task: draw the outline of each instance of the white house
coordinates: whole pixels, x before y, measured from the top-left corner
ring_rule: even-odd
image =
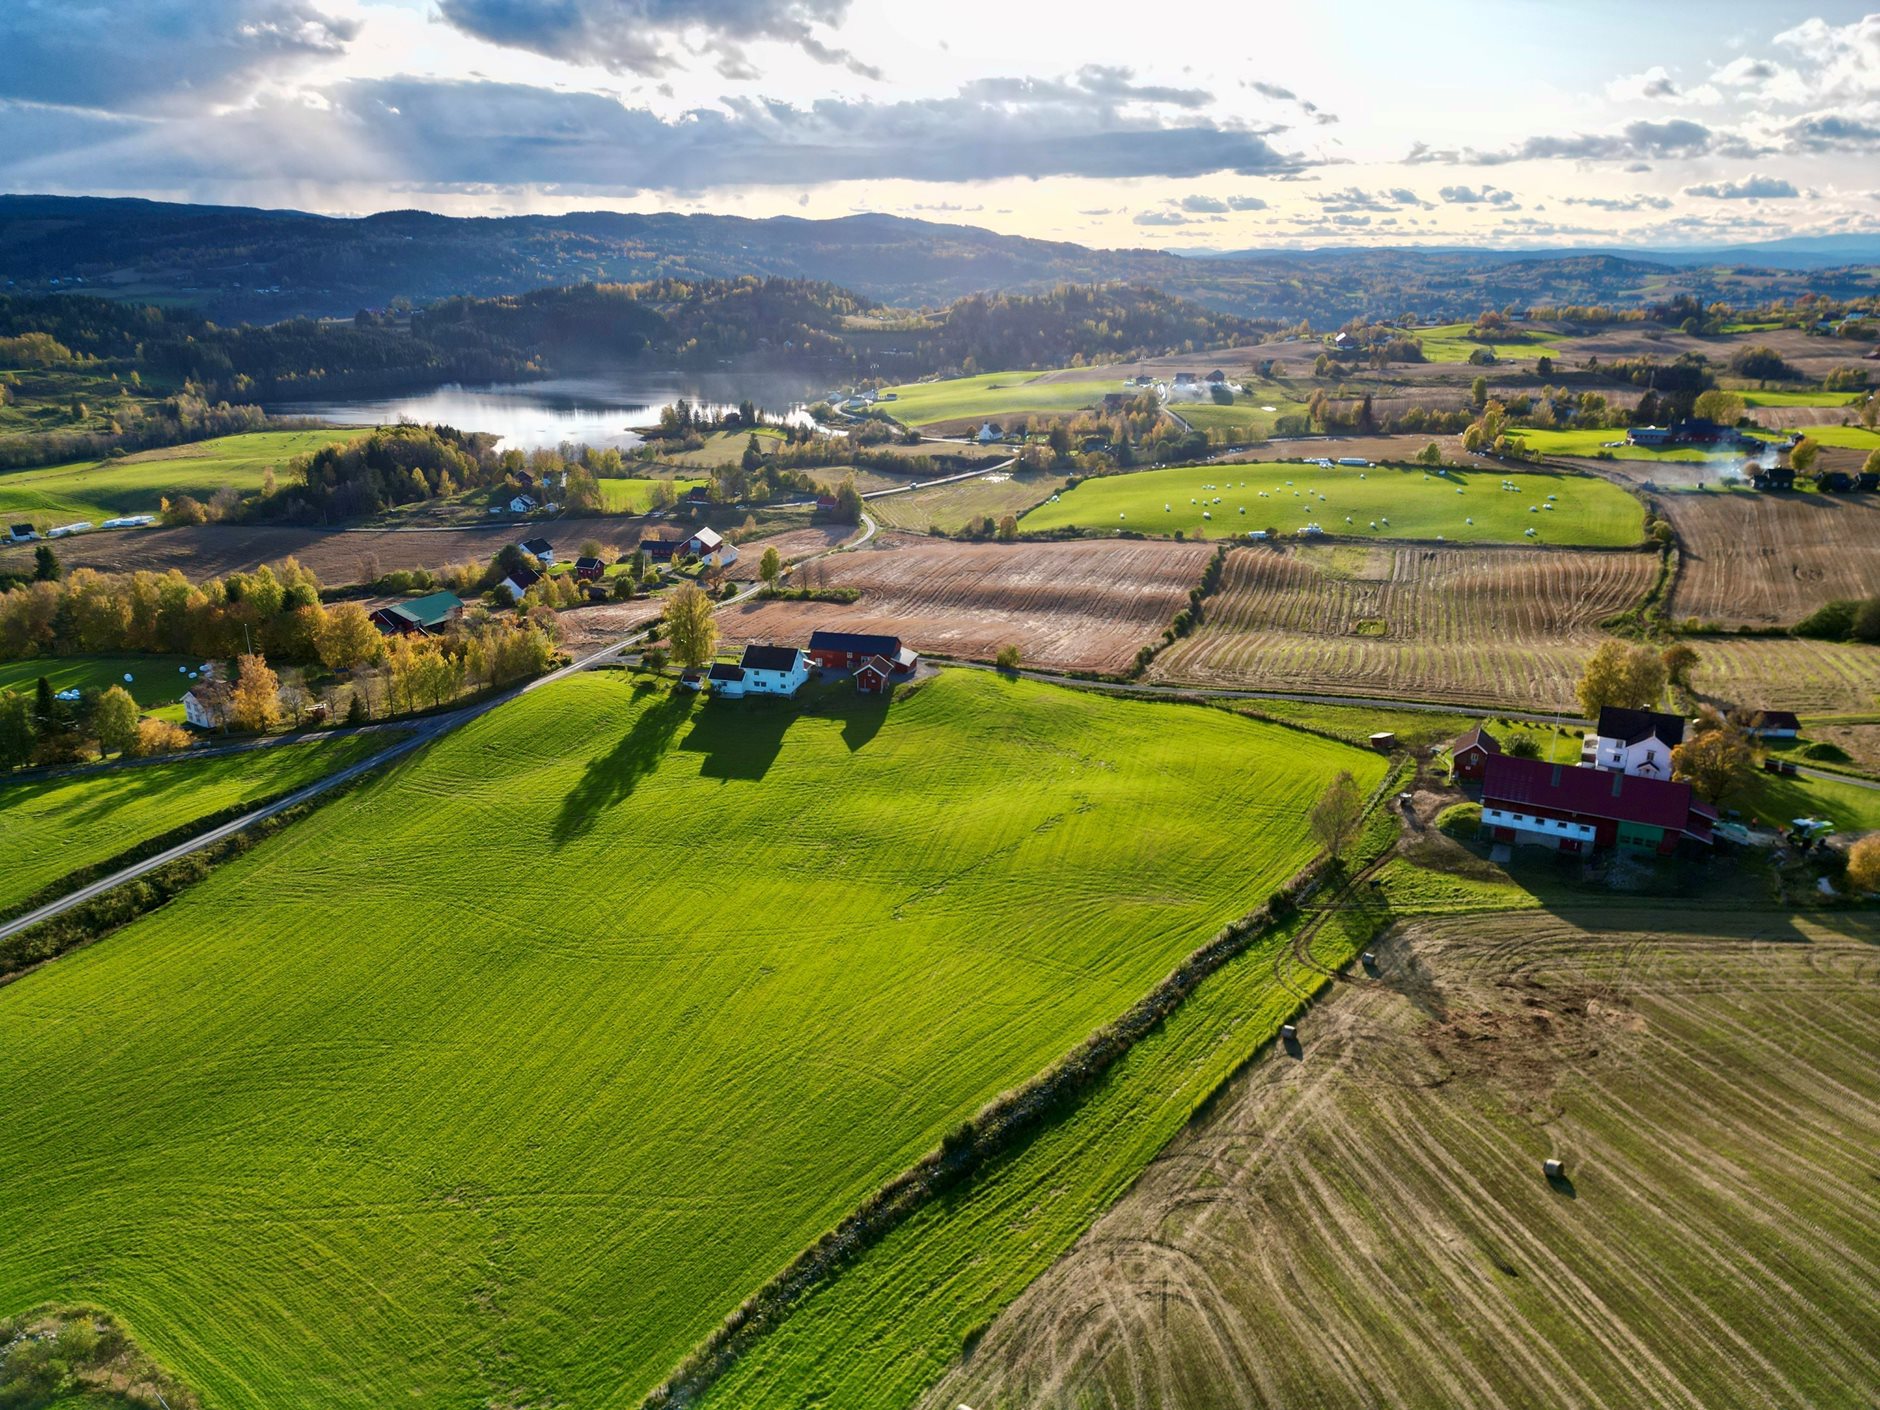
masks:
[[[519,568],[504,578],[498,586],[507,592],[513,602],[520,602],[529,589],[541,580],[542,575],[529,568]]]
[[[727,569],[736,563],[740,556],[738,546],[725,543],[717,548],[703,555],[701,560],[706,566]]]
[[[1678,716],[1644,710],[1602,707],[1595,733],[1584,739],[1580,763],[1615,772],[1669,781],[1672,774],[1671,751],[1684,741],[1685,721]]]
[[[533,556],[546,567],[553,566],[555,559],[555,552],[551,542],[544,538],[539,537],[521,542],[518,546],[525,552]]]
[[[207,730],[222,728],[227,722],[229,707],[229,693],[226,684],[209,673],[183,695],[186,724],[195,728]]]
[[[533,511],[537,506],[536,500],[531,496],[524,494],[518,494],[508,501],[506,507],[509,512],[517,514],[523,514]]]
[[[809,670],[808,658],[800,649],[780,646],[748,644],[739,663],[717,663],[711,668],[709,679],[712,693],[727,698],[738,698],[748,694],[762,694],[792,696],[807,682]]]
[[[1002,429],[990,421],[983,423],[977,435],[977,439],[980,444],[989,444],[1003,439]]]

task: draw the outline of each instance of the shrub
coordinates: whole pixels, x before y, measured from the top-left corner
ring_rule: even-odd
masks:
[[[1839,746],[1827,741],[1819,741],[1807,744],[1800,751],[1803,757],[1820,762],[1846,763],[1851,761],[1851,756]]]
[[[995,658],[995,664],[1001,671],[1016,671],[1021,661],[1021,649],[1016,643],[1007,643],[999,648]]]
[[[1541,755],[1540,747],[1530,734],[1515,734],[1508,738],[1503,747],[1505,753],[1514,758],[1527,759],[1538,759]]]

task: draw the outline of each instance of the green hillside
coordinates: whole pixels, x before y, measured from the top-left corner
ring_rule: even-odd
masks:
[[[630,1406],[742,1298],[949,1127],[1122,1011],[1225,920],[1259,904],[1313,853],[1302,819],[1336,769],[1374,785],[1383,762],[1348,746],[1196,707],[1123,701],[975,672],[950,672],[885,706],[837,690],[806,703],[702,703],[612,674],[571,679],[492,713],[315,814],[154,915],[0,992],[0,1082],[13,1095],[0,1134],[0,1309],[79,1299],[107,1307],[215,1407],[547,1405]]]

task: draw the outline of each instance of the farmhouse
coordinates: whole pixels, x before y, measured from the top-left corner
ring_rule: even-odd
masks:
[[[507,501],[506,505],[499,505],[498,509],[506,507],[509,512],[517,514],[523,514],[533,511],[537,506],[537,502],[532,496],[525,494],[517,494]]]
[[[1753,737],[1767,739],[1790,739],[1798,737],[1800,730],[1799,717],[1793,712],[1764,710],[1758,713],[1748,732]]]
[[[1002,439],[1004,433],[997,424],[987,421],[982,426],[977,434],[977,441],[982,444],[989,444]]]
[[[502,580],[498,586],[507,592],[514,602],[519,602],[529,589],[541,580],[542,574],[525,567],[517,569]]]
[[[1686,418],[1669,427],[1640,426],[1631,428],[1627,434],[1628,444],[1644,447],[1701,446],[1725,446],[1755,448],[1758,442],[1733,428],[1700,418]]]
[[[577,558],[574,571],[579,580],[589,582],[598,580],[603,576],[606,565],[601,558],[589,555],[582,555]]]
[[[384,635],[429,636],[447,629],[450,624],[462,619],[464,604],[453,592],[441,591],[404,602],[388,604],[373,611],[369,617]]]
[[[709,507],[712,502],[711,491],[707,485],[695,485],[688,490],[681,502],[685,505],[692,508]]]
[[[205,676],[184,694],[183,701],[186,725],[204,730],[222,728],[229,718],[230,694],[227,684],[214,675],[213,668],[205,667]]]
[[[897,635],[852,633],[829,630],[812,631],[807,652],[815,666],[829,670],[857,670],[873,656],[887,660],[895,674],[910,674],[918,663],[918,654],[904,647]]]
[[[1679,716],[1644,710],[1602,707],[1594,733],[1583,740],[1581,762],[1600,769],[1665,780],[1671,776],[1671,751],[1684,741],[1685,722]]]
[[[554,566],[555,554],[552,544],[544,538],[538,537],[521,542],[518,546],[525,552],[536,558],[545,567]]]
[[[809,665],[804,653],[797,648],[771,645],[749,644],[738,663],[720,662],[712,665],[708,678],[713,693],[726,698],[738,698],[748,694],[762,694],[792,696],[808,679]]]
[[[1796,471],[1786,466],[1766,466],[1758,465],[1751,474],[1751,483],[1755,489],[1765,491],[1793,491]]]
[[[1707,846],[1712,840],[1717,814],[1695,797],[1689,784],[1618,772],[1496,755],[1487,760],[1483,780],[1483,825],[1498,842],[1546,845],[1564,853],[1588,853],[1609,848],[1668,855],[1686,838]]]
[[[1455,777],[1459,780],[1480,781],[1489,759],[1501,753],[1499,742],[1479,723],[1450,744],[1450,753]]]
[[[724,539],[714,530],[708,527],[698,530],[681,544],[679,550],[680,556],[692,555],[704,558],[717,550],[724,545]]]
[[[11,524],[7,541],[11,543],[24,543],[36,540],[38,536],[32,524]]]
[[[649,562],[671,562],[689,540],[682,538],[668,538],[661,535],[649,538],[642,538],[638,543],[638,551],[646,555]]]

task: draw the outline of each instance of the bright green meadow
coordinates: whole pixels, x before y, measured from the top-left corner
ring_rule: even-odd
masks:
[[[950,671],[885,703],[821,688],[806,701],[702,702],[623,673],[587,674],[526,695],[398,763],[139,922],[0,991],[0,1082],[12,1096],[0,1133],[0,1309],[88,1300],[127,1320],[142,1344],[217,1407],[545,1404],[632,1407],[722,1316],[950,1127],[1126,1009],[1226,920],[1254,908],[1314,853],[1303,818],[1330,775],[1347,768],[1369,790],[1386,766],[1369,752],[1203,707],[1128,701],[977,672]]]
[[[0,520],[31,520],[42,529],[60,524],[157,512],[161,498],[186,494],[204,502],[227,486],[245,494],[259,493],[269,468],[284,483],[293,458],[367,434],[363,429],[271,431],[246,433],[142,452],[121,458],[0,472]]]
[[[1746,406],[1751,408],[1768,407],[1840,407],[1864,400],[1867,393],[1856,391],[1833,392],[1818,390],[1765,390],[1744,390],[1740,392]]]
[[[1106,392],[1125,390],[1120,378],[1102,369],[1092,369],[1087,378],[1043,382],[1046,372],[1028,371],[984,373],[974,376],[910,384],[888,389],[896,394],[895,400],[881,403],[881,409],[908,426],[921,426],[961,419],[992,418],[1029,414],[1061,414],[1095,406]]]
[[[1566,546],[1626,546],[1640,541],[1643,527],[1642,506],[1621,488],[1597,477],[1551,473],[1450,470],[1442,474],[1417,469],[1333,467],[1285,462],[1274,464],[1219,464],[1135,472],[1091,479],[1028,512],[1020,521],[1021,530],[1036,531],[1073,527],[1163,535],[1201,530],[1210,537],[1231,537],[1266,528],[1287,536],[1313,522],[1326,533],[1386,539],[1444,539],[1456,543],[1524,541],[1526,528],[1538,530],[1534,542]],[[1504,479],[1518,488],[1502,489]]]
[[[671,484],[675,495],[682,495],[695,486],[710,483],[705,478],[678,478],[663,480],[650,477],[609,477],[597,479],[604,509],[610,513],[642,513],[649,507],[654,487],[661,483]]]
[[[180,722],[183,716],[179,702],[190,683],[186,672],[204,664],[199,658],[173,655],[119,654],[43,657],[0,662],[0,691],[33,692],[39,677],[44,676],[56,693],[70,688],[104,690],[117,685],[128,691],[144,712]]]
[[[1408,335],[1421,343],[1425,361],[1433,363],[1465,363],[1476,349],[1487,346],[1499,361],[1532,361],[1551,351],[1551,345],[1560,341],[1563,335],[1537,328],[1523,327],[1518,329],[1519,336],[1487,342],[1470,337],[1471,323],[1455,323],[1447,325],[1409,330]]]
[[[70,873],[108,860],[155,837],[229,807],[284,794],[370,754],[388,742],[385,736],[366,735],[275,746],[221,757],[114,768],[53,779],[0,782],[0,914]]]

